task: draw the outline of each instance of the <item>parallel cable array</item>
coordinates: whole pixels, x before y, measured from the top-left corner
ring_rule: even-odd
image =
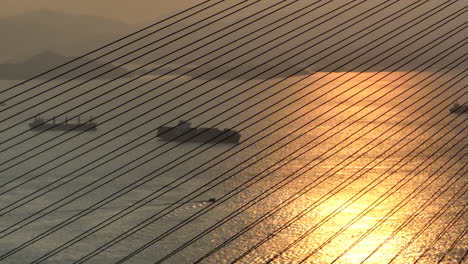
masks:
[[[36,176],[39,177],[41,175]],[[180,116],[179,115],[179,117],[180,117]],[[62,141],[62,143],[63,143],[63,142]],[[62,164],[63,164],[63,163],[62,162]]]
[[[304,192],[302,189],[300,192],[294,194],[292,197],[297,196],[295,197],[300,196],[302,195],[300,194],[298,194]],[[223,242],[222,246],[226,246],[228,244],[224,243]],[[267,215],[271,215],[271,214],[269,211]],[[310,189],[313,189],[309,187],[306,189],[309,189],[310,192]],[[245,227],[250,229],[252,227]],[[262,216],[263,219],[266,219],[264,218],[266,217]],[[232,238],[229,240],[232,241]],[[318,185],[314,185],[314,187],[316,186]],[[284,229],[284,227],[281,228]],[[238,235],[239,234],[235,235],[238,236]],[[360,157],[363,155],[359,156]],[[349,162],[348,165],[350,164]],[[302,174],[304,173],[303,171]],[[289,200],[288,203],[290,202]],[[277,210],[276,208],[275,211]],[[219,249],[218,247],[217,249]],[[203,258],[205,258],[204,256]]]
[[[145,31],[146,30],[163,23],[175,17],[179,16],[196,8],[204,5],[204,4],[213,0],[207,0],[187,9],[177,13],[142,29],[121,38],[105,45],[87,53],[76,58],[63,64],[57,66],[45,72],[36,75],[26,80],[12,86],[0,92],[1,93],[5,92],[20,86],[54,71],[55,71],[67,65],[100,51],[121,41]],[[141,38],[141,39],[152,34],[156,33],[162,29],[171,26],[207,9],[208,9],[222,2],[220,0],[216,3],[208,6],[192,14],[173,22],[168,25],[149,34]],[[101,58],[117,50],[127,46],[134,43],[133,41],[122,46],[96,58],[86,63],[80,65],[70,70],[70,72],[88,64]],[[56,79],[62,76],[62,75],[57,75],[50,79],[45,81],[39,85],[33,86],[35,88],[48,82]],[[136,40],[137,42],[140,38]],[[69,73],[67,72],[62,74]]]
[[[111,118],[104,121],[103,121],[104,123],[109,121],[118,116],[118,115]],[[55,146],[59,145],[65,142],[66,141],[62,141],[53,146]],[[148,102],[156,98],[157,97],[154,97],[149,100],[146,101]],[[153,109],[150,110],[152,111],[156,110],[159,106]],[[131,130],[129,130],[123,133],[122,134],[128,133]],[[109,141],[114,140],[115,138],[115,137],[108,140]],[[145,114],[149,112],[145,112],[145,113],[139,116],[139,117],[144,115]],[[269,31],[264,34],[261,35],[264,35],[270,32],[271,31]],[[119,105],[119,107],[125,105],[124,103],[123,105]],[[19,164],[17,163],[13,165],[15,166]],[[22,156],[21,155],[21,154],[17,156],[18,157]],[[192,100],[190,100],[186,102],[190,102]],[[178,119],[176,118],[172,119],[174,120]],[[315,28],[313,27],[308,30]],[[140,125],[135,128],[142,126]],[[89,143],[93,142],[91,141],[92,142],[87,142]],[[361,3],[363,3],[362,0]],[[171,109],[172,110],[176,108]],[[10,159],[11,160],[15,158]],[[109,131],[110,132],[113,130]],[[22,143],[25,141],[21,142]],[[248,54],[247,52],[246,54]],[[198,87],[200,87],[199,85]],[[160,96],[159,94],[158,96]],[[134,100],[133,98],[132,100]],[[113,109],[115,109],[114,107]],[[109,110],[108,112],[110,112]],[[168,121],[167,123],[169,123]],[[135,129],[134,127],[133,129]],[[45,144],[44,142],[43,144]],[[24,154],[23,152],[22,154]],[[6,163],[5,161],[4,163]]]
[[[385,242],[381,243],[378,248],[382,246],[393,237],[407,225],[422,213],[423,210],[427,208],[438,198],[443,194],[448,191],[450,187],[459,180],[462,179],[463,174],[459,173],[466,169],[463,167],[454,174],[460,174],[460,176],[453,181],[449,186],[441,186],[433,196],[423,204],[423,206],[413,213],[409,218],[405,220],[403,224],[398,227],[390,236],[386,238]],[[355,242],[344,252],[337,258],[341,257],[364,238],[376,229],[388,219],[392,216],[390,215],[396,212],[389,213],[388,212],[386,216],[370,229]],[[405,202],[398,205],[400,208],[409,203],[410,200],[427,188],[438,179],[442,175],[432,178],[429,184],[426,183],[426,186],[420,187],[424,185],[417,186],[422,188],[416,193],[414,193],[407,197]],[[455,201],[458,201],[461,196],[455,197],[467,186],[464,184],[462,189],[460,189],[452,199],[448,201],[446,205],[437,213],[439,218],[442,214],[440,213],[445,213],[449,207],[449,204],[453,205]],[[433,220],[438,217],[432,217],[429,222]],[[456,161],[458,162],[462,161],[461,157],[460,159]],[[462,194],[464,195],[466,193],[466,189]],[[444,173],[446,173],[448,169],[445,169]],[[466,157],[466,154],[463,156],[462,157]],[[434,174],[430,176],[435,176]],[[373,255],[371,254],[369,257]],[[376,252],[376,250],[373,251]]]
[[[444,259],[455,247],[458,243],[464,239],[466,239],[466,235],[468,230],[468,224],[465,228],[453,242],[450,246],[444,253],[440,258],[437,263],[441,263]],[[466,258],[468,250],[465,250],[465,251],[464,255],[460,258],[459,263],[463,263],[463,262]],[[420,259],[418,258],[416,261],[417,261]]]
[[[39,174],[38,176],[40,176]]]
[[[137,230],[142,228],[139,228],[135,231],[132,231],[132,233],[136,232],[137,231],[139,231]],[[145,225],[147,225],[146,223]],[[192,199],[193,199],[193,198],[192,197]],[[179,206],[180,208],[180,205]],[[153,222],[153,221],[152,220],[152,222]],[[126,236],[127,236],[127,235],[126,234]]]
[[[354,161],[356,160],[364,154],[361,154],[361,155],[353,160]],[[402,121],[408,117],[407,115],[407,117],[397,123],[403,122]],[[349,165],[353,162],[350,162],[346,165]],[[330,172],[330,171],[327,172],[323,174],[326,174]],[[369,166],[372,162],[368,164]],[[414,114],[415,114],[415,112],[411,113]],[[354,152],[357,153],[358,153],[358,151]],[[284,227],[280,228],[283,229],[284,229]],[[395,116],[397,115],[393,115],[393,117]],[[392,127],[393,128],[395,125],[392,126]],[[374,159],[374,160],[375,161],[377,158]],[[225,246],[224,242],[223,245],[224,246]],[[388,131],[391,129],[386,130]],[[377,146],[372,147],[374,148]],[[395,134],[396,133],[392,134],[395,135]],[[258,247],[258,246],[259,245],[255,246]],[[394,153],[397,151],[393,152]],[[351,156],[353,156],[352,154]],[[365,167],[367,167],[366,165]],[[310,189],[312,189],[311,187]],[[302,193],[302,190],[301,191]]]
[[[67,103],[78,98],[79,97],[83,95],[83,94],[78,95],[80,96],[76,96],[69,99],[56,105],[53,107],[49,108],[45,111],[42,112],[38,114],[40,114],[44,113],[59,106]],[[126,82],[123,84],[116,86],[118,87],[113,88],[113,90],[117,89],[142,77],[149,73],[151,73],[151,71],[144,74],[138,76],[138,77]],[[161,58],[157,58],[159,59],[154,60],[149,63],[147,63],[125,74],[126,75],[144,68],[144,67],[149,65],[159,60]],[[76,88],[92,80],[96,79],[97,76],[93,78],[72,87],[72,88],[60,93],[60,95],[70,91],[71,90]],[[120,80],[125,75],[122,75],[117,78],[112,79],[106,82],[105,83],[95,87],[95,88],[99,88],[104,86],[117,80]],[[238,11],[234,11],[215,20],[215,22],[223,19],[231,15],[236,13]],[[29,119],[25,119],[7,128],[0,131],[1,132],[3,132],[19,124],[28,120]],[[238,28],[225,35],[222,36],[211,42],[214,42],[236,31],[241,28]],[[162,46],[158,46],[158,48],[154,49],[139,56],[137,58],[144,57],[142,56],[147,55],[155,50],[156,50]],[[60,87],[60,86],[69,82],[69,80],[54,86],[52,89]],[[183,38],[184,37],[189,36],[187,35],[191,34],[204,27],[202,27],[190,32],[188,33],[190,34],[184,34]],[[189,51],[182,56],[181,57],[185,56],[195,51],[200,48],[197,48],[197,49]],[[222,32],[224,30],[229,27],[221,29],[214,33],[211,33],[208,37],[218,32]],[[132,59],[118,66],[122,66],[131,62],[136,59]],[[165,56],[171,55],[176,53],[180,50],[184,50],[181,48]],[[151,80],[147,82],[146,82],[142,85],[140,85],[134,89],[138,88],[155,80]],[[186,46],[190,46],[200,41],[201,40],[198,40],[194,42]],[[106,93],[92,99],[94,100],[102,96],[108,94]],[[85,111],[79,114],[81,114],[85,113],[93,109],[94,108],[92,108]],[[60,114],[61,115],[63,115],[74,109],[72,109],[67,111]],[[1,120],[3,122],[14,116],[10,116],[9,118]],[[268,13],[266,16],[273,14],[276,10],[275,11]],[[153,71],[161,67],[166,66],[164,65],[161,66],[152,70]],[[37,105],[31,106],[27,109],[30,109],[39,104],[35,104]],[[115,69],[110,69],[112,70],[106,71],[106,73],[110,72]],[[164,45],[170,44],[173,42],[171,41],[167,43]],[[223,13],[221,12],[219,12],[215,14],[217,15]],[[179,57],[176,59],[171,61],[171,62],[175,61],[180,58]],[[113,99],[108,101],[111,101],[115,99],[116,98],[111,98]],[[42,101],[40,104],[41,104],[45,102],[46,101]],[[259,13],[262,13],[258,11],[255,15]],[[137,49],[133,52],[141,50]],[[191,61],[192,62],[198,60],[199,58],[198,59]],[[167,73],[165,74],[170,74],[172,71]],[[53,119],[49,119],[46,121],[50,121]],[[129,54],[125,54],[123,57],[128,55]],[[268,9],[268,8],[264,10],[261,11],[269,10]],[[214,22],[210,22],[210,24],[214,23]],[[246,25],[248,25],[252,23],[251,21],[250,23]],[[28,98],[31,99],[35,97],[33,97]],[[81,106],[85,104],[82,104],[78,106]],[[7,142],[10,140],[12,139],[8,139]],[[226,11],[227,10],[223,10],[223,12]],[[99,74],[103,75],[104,73]],[[50,91],[51,89],[46,90]],[[260,1],[262,0],[258,0],[256,1]],[[230,8],[226,9],[229,10]],[[234,25],[237,24],[236,22]],[[231,27],[232,25],[228,26]],[[120,59],[121,57],[117,58]],[[182,66],[178,67],[181,68]],[[172,70],[175,71],[176,69]],[[188,72],[184,73],[187,74]],[[127,92],[123,93],[126,94]],[[47,101],[50,100],[49,98]],[[190,64],[190,62],[189,63],[186,64]],[[150,43],[153,44],[155,43]],[[79,76],[75,77],[76,78]],[[24,102],[26,101],[21,101]]]
[[[92,210],[87,209],[78,214],[79,218],[75,218],[73,217],[68,219],[72,219],[74,221],[82,217],[111,202],[117,198],[122,196],[135,188],[137,188],[148,182],[153,179],[146,180],[148,179],[145,179],[145,181],[141,183],[139,181],[138,185],[133,186],[131,185],[133,189],[127,190],[126,191],[126,187],[114,193],[120,195],[116,197],[112,197],[115,195],[107,196],[113,198],[110,200],[106,201],[107,197],[104,201],[105,201],[105,203],[99,204],[101,202],[97,203],[100,207],[94,207],[94,204],[92,207],[88,207]],[[100,230],[102,228],[100,227],[101,223],[105,223],[107,224],[104,227],[116,220],[117,220],[126,215],[147,204],[155,199],[154,197],[150,197],[154,194],[147,196],[128,208],[131,208],[132,210],[122,215],[118,215],[121,213],[115,214],[120,218],[113,219],[113,217],[109,218],[113,221],[109,223],[105,222],[108,221],[107,219],[96,226],[100,228],[98,228],[94,230],[92,228],[92,233],[87,234],[88,231],[85,232],[86,237],[91,234]],[[19,200],[9,204],[1,209],[2,213],[2,217],[9,213],[18,208],[21,206],[25,205],[30,202],[39,197],[48,193],[54,189],[50,189],[52,190],[47,190],[38,196],[35,197],[26,201],[22,200],[30,195],[25,196]],[[81,235],[77,237],[78,239],[73,238],[75,239],[69,240],[74,243],[65,243],[36,260],[32,263],[40,263],[46,260],[50,257],[61,252],[62,250],[67,248],[75,243],[80,241],[82,236]],[[463,47],[466,41],[466,39],[462,39],[462,40],[437,55],[433,57],[435,58],[443,54],[444,54],[447,50],[449,55],[453,52],[458,50]],[[7,228],[2,230],[2,237],[6,237],[14,232],[16,232],[26,225],[24,225],[20,227],[16,226],[17,224],[14,224]],[[456,18],[461,15],[465,12],[466,6],[465,8],[453,14],[452,14],[446,18],[447,21],[444,22],[445,19],[444,19],[440,21],[441,24],[436,27],[437,28],[438,28],[444,25],[448,22]],[[28,242],[4,255],[0,258],[4,259],[25,248],[32,244],[32,243]],[[156,198],[161,196],[166,193],[167,193],[187,182],[185,179],[182,183],[177,183],[179,179],[183,179],[184,175],[178,179],[174,181],[170,184],[172,184],[176,183],[178,184],[173,187],[170,188],[170,189],[159,194]],[[94,253],[94,251],[78,260],[77,263],[82,263],[95,256],[95,255],[100,253],[101,252],[97,249]],[[450,33],[446,38],[446,39],[447,40],[463,31],[466,27],[459,26]],[[204,150],[203,151],[196,153],[190,157],[189,157],[183,161],[178,163],[177,165],[173,166],[167,170],[166,170],[158,175],[162,175],[172,169],[189,160],[189,159],[198,155],[199,156]],[[198,195],[191,198],[191,200],[184,201],[185,197],[172,204],[165,208],[170,208],[175,205],[180,204],[181,205],[186,204],[192,200],[200,195],[199,193]],[[449,2],[440,5],[436,8],[433,9],[435,13],[440,11],[450,6],[450,4],[452,4],[455,2]],[[137,250],[135,254],[133,253],[129,254],[128,257],[123,258],[122,260],[117,263],[122,263],[140,252],[141,252],[141,250]],[[175,251],[172,251],[174,252],[167,255],[167,256],[162,258],[160,262],[164,261],[165,260],[174,255],[178,254],[179,250]],[[222,203],[223,202],[216,202],[200,211],[201,213],[204,209],[208,209],[213,208],[218,205]],[[462,57],[459,63],[458,61],[453,68],[459,67],[459,65],[464,65],[462,64],[467,60]],[[142,165],[147,162],[148,162],[148,160],[143,163],[123,173],[118,176],[119,177],[129,172],[135,168]],[[452,100],[451,103],[452,103],[458,100],[456,99],[463,98],[466,94],[466,92],[458,96],[457,98]],[[63,228],[65,226],[58,225],[57,228],[52,228],[53,232],[57,231]],[[159,192],[163,191],[163,189],[167,189],[167,187],[171,185],[169,184],[164,187],[161,188],[157,191],[153,193],[156,194]],[[34,222],[35,221],[41,217],[47,215],[45,214],[41,216],[40,216],[25,224],[27,225]],[[23,202],[17,207],[15,207],[8,209],[13,205],[14,205],[19,201]],[[386,6],[380,10],[383,10],[387,7],[392,5],[398,2],[399,1],[395,1],[390,4],[386,5]],[[240,130],[240,131],[244,131],[242,130],[249,131],[245,128],[248,128],[256,123],[252,123],[251,125],[247,126]],[[437,29],[431,29],[431,27],[428,27],[429,32],[424,34],[428,34],[436,30]],[[19,164],[20,163],[17,163],[2,171],[5,171],[10,168],[13,168]],[[213,181],[205,183],[206,187],[213,183],[217,181]],[[100,187],[105,185],[106,184],[110,183],[112,181],[108,181],[98,186]],[[464,78],[467,76],[465,75],[460,75],[458,76],[463,76],[463,78],[457,81],[456,83],[460,82]],[[11,190],[4,191],[3,194],[4,195],[13,190],[14,189],[9,189]],[[435,47],[441,43],[443,43],[445,40],[441,40],[441,41],[437,43],[437,44],[433,46]],[[266,118],[267,117],[263,117],[258,121],[255,122],[260,122]],[[232,190],[235,191],[239,191],[238,193],[242,192],[243,190],[239,189],[238,190],[234,189]],[[70,202],[83,196],[85,195],[81,195],[70,201]],[[144,223],[150,220],[152,221],[151,217],[141,223]],[[87,187],[92,185],[93,183],[90,185],[86,185],[83,189],[79,189],[81,190],[85,190],[84,188],[88,188]],[[246,119],[242,121],[239,125],[245,122],[250,119]],[[214,127],[219,124],[220,124],[225,121],[222,121],[211,127]],[[116,172],[121,168],[118,169],[113,171],[109,174],[108,175],[110,175],[114,172]],[[22,185],[27,182],[24,182],[13,188],[15,188]],[[288,162],[293,161],[297,159],[297,157],[295,157]],[[47,209],[49,208],[47,207],[44,208],[37,212],[42,212],[42,210]],[[191,243],[183,244],[186,246],[190,245],[193,242],[189,242]],[[125,192],[120,194],[118,193],[122,190],[125,190]],[[4,186],[14,181],[10,181],[3,185]],[[304,136],[308,133],[303,133],[299,136]],[[41,239],[45,237],[46,236],[42,236],[42,235],[38,237]],[[164,208],[163,210],[157,213],[156,215],[157,215],[165,210]],[[131,231],[134,233],[140,230],[136,229],[134,230],[136,231]],[[266,157],[267,156],[265,156],[258,160],[260,161]],[[190,217],[191,221],[196,218],[194,217]],[[112,160],[115,158],[112,158],[105,162],[107,163],[107,162]],[[214,159],[212,159],[208,162],[204,164],[208,164]],[[269,198],[270,194],[263,196]],[[164,213],[167,215],[171,211],[168,211]],[[62,222],[68,224],[72,222],[67,222],[68,220],[64,222]],[[464,142],[460,140],[460,144],[462,144],[462,146]],[[49,235],[48,230],[47,232],[42,234],[44,234]],[[331,241],[335,238],[331,237],[329,241]],[[76,150],[76,148],[69,152],[70,153]],[[130,163],[127,165],[120,167],[123,168],[129,165]],[[63,206],[67,204],[68,202],[61,205],[59,206]],[[166,235],[169,235],[173,232],[171,231]],[[292,114],[285,116],[286,117],[292,116]],[[263,150],[257,153],[258,156]],[[45,173],[49,172],[52,172],[53,169],[50,170]],[[439,58],[435,63],[439,62],[440,60]],[[343,102],[350,99],[353,97],[350,97]],[[28,159],[24,159],[21,163],[27,160]],[[395,52],[391,54],[396,54],[399,52]],[[181,116],[179,116],[176,118],[172,120],[175,120]],[[178,146],[184,143],[179,143],[177,146]],[[58,185],[56,188],[60,187],[62,185]],[[86,194],[92,191],[91,189],[90,191],[86,192]],[[185,196],[188,198],[191,196],[189,195]],[[145,201],[148,197],[152,199],[150,199]],[[128,209],[126,209],[120,212],[124,212]],[[35,216],[36,213],[35,213],[30,216]],[[155,219],[160,219],[161,217],[162,216],[157,216],[160,217]],[[39,240],[30,240],[34,242]],[[433,48],[430,48],[426,50],[428,51]],[[145,104],[150,101],[146,101],[146,102],[142,104]],[[56,207],[58,208],[52,209],[55,210],[61,207]],[[146,246],[142,248],[146,248],[149,246],[145,245]],[[5,162],[1,164],[7,164],[7,162]],[[221,183],[221,181],[215,185],[214,186]],[[209,121],[205,121],[203,124],[208,122]],[[243,148],[248,150],[248,147]],[[163,166],[159,168],[162,168],[166,166],[166,165]],[[147,175],[150,175],[154,173],[154,172],[151,173]],[[140,179],[143,179],[147,176],[145,176]],[[27,220],[31,217],[27,217],[26,220]],[[426,18],[430,16],[430,12],[429,14]],[[150,132],[152,133],[155,131],[153,130]],[[249,188],[247,186],[244,190]],[[36,192],[31,193],[35,195]],[[59,200],[57,200],[57,202],[62,202]],[[135,205],[134,209],[131,207]],[[186,224],[182,224],[181,227],[185,225]],[[428,77],[424,79],[423,80],[430,78]],[[92,170],[93,169],[86,171],[88,172]],[[107,249],[108,247],[104,248],[104,247],[101,248]],[[415,5],[416,8],[419,5]],[[438,11],[437,8],[441,8]],[[433,24],[435,25],[439,22],[435,23]],[[419,38],[418,39],[422,38],[424,35]],[[286,101],[286,97],[285,99],[281,99]],[[399,104],[395,105],[399,107]],[[299,129],[295,130],[299,132]],[[327,133],[331,133],[331,130]],[[271,134],[267,134],[268,137]],[[236,152],[240,154],[240,151]],[[81,167],[85,169],[85,166]],[[81,170],[81,168],[77,170],[77,171]],[[99,181],[93,181],[96,183]],[[54,203],[50,205],[55,205],[55,203]],[[194,214],[195,217],[198,214]],[[453,245],[456,245],[455,241]],[[180,247],[181,250],[184,247]],[[81,154],[76,157],[83,155]],[[54,168],[54,169],[59,167],[58,166]],[[19,179],[18,177],[14,180]],[[314,110],[318,108],[317,106]],[[18,224],[22,222],[21,220]],[[124,239],[128,237],[127,235]],[[142,157],[146,155],[148,154],[141,156]],[[94,163],[94,161],[91,163],[90,164]],[[57,183],[61,180],[58,180]],[[302,62],[307,60],[303,60]],[[251,81],[250,79],[247,81]],[[272,144],[272,146],[274,145],[276,144]],[[410,9],[408,12],[411,11]],[[287,51],[286,53],[283,54],[287,54]],[[333,62],[332,64],[329,65],[333,65]],[[338,79],[337,77],[335,80]],[[458,91],[461,92],[462,90]],[[215,137],[214,139],[211,140],[215,140]],[[185,156],[184,154],[182,157]],[[284,163],[283,165],[280,166],[284,166]],[[212,165],[210,168],[213,167]],[[191,193],[195,193],[195,190],[194,192]],[[9,231],[6,233],[4,232]],[[216,250],[212,251],[215,252]],[[294,75],[298,73],[293,74]],[[285,127],[284,124],[283,127]],[[227,151],[224,152],[227,153]],[[74,159],[69,160],[70,161]],[[202,166],[199,167],[202,168]],[[156,170],[157,171],[161,169]],[[106,176],[104,178],[108,176],[106,175]],[[418,68],[417,66],[416,69]],[[459,92],[455,93],[456,94]],[[376,110],[379,108],[375,109]],[[222,114],[225,112],[221,113]],[[305,144],[304,147],[306,146]],[[150,159],[151,160],[154,158]],[[41,167],[43,166],[42,164]],[[229,199],[232,197],[228,198]],[[143,202],[145,203],[140,203]],[[7,209],[9,210],[4,210]],[[111,246],[114,244],[110,245]]]
[[[309,254],[299,263],[303,263],[316,253],[337,236],[352,225],[353,224],[367,214],[368,211],[365,211],[369,208],[371,208],[370,211],[385,200],[378,200],[382,197],[378,197],[380,198],[371,204],[373,207],[370,206],[367,209],[360,213],[360,215],[356,218],[355,218],[349,223],[344,227],[340,228],[340,230],[331,237],[324,243],[323,243],[316,249]],[[407,183],[411,180],[409,177],[414,175],[410,174],[414,173],[415,169],[419,167],[420,166],[418,166],[407,175],[408,178],[405,178],[406,182],[405,182],[400,186],[399,186],[389,194],[385,193],[388,197],[396,192],[402,186]],[[462,140],[467,138],[461,138],[463,139],[455,143],[459,143],[463,142],[464,141]],[[449,151],[447,151],[443,153],[445,154]],[[337,259],[336,259],[332,262],[334,263]],[[468,127],[464,127],[465,130]],[[397,211],[398,209],[399,208],[394,209]],[[438,149],[436,150],[440,150],[442,149]],[[458,160],[462,160],[461,158]],[[461,157],[465,157],[465,154],[464,156]],[[376,205],[373,204],[376,203]]]

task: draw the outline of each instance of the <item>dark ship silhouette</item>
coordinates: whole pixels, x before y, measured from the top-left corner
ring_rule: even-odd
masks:
[[[461,105],[457,103],[455,103],[452,108],[449,109],[451,113],[462,114],[468,114],[468,105]]]
[[[47,130],[58,131],[56,130],[63,131],[68,131],[72,130],[81,131],[95,131],[97,126],[92,117],[87,122],[83,123],[80,122],[80,118],[78,117],[78,123],[69,123],[67,117],[64,122],[56,123],[54,118],[51,123],[46,122],[43,118],[35,117],[33,121],[29,125],[32,130],[39,130],[43,131]]]
[[[240,139],[240,135],[236,130],[226,129],[222,130],[215,128],[193,128],[189,122],[183,121],[179,121],[178,125],[174,127],[164,126],[158,128],[157,132],[157,136],[161,139],[167,141],[190,142],[207,142],[213,139],[213,142],[224,143],[239,143]]]

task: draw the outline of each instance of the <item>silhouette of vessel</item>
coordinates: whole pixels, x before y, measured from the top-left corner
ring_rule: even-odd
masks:
[[[215,128],[193,128],[189,122],[183,121],[179,121],[178,125],[174,127],[166,126],[159,127],[157,131],[157,136],[161,139],[166,141],[189,142],[207,142],[213,140],[213,142],[224,143],[239,143],[240,139],[240,135],[237,131],[230,129],[226,129],[222,130]]]
[[[51,123],[45,121],[43,118],[35,117],[33,121],[29,125],[32,130],[39,130],[43,131],[48,130],[55,131],[59,130],[60,131],[68,131],[72,130],[79,131],[95,131],[97,126],[92,117],[91,116],[90,120],[83,123],[80,122],[80,118],[78,117],[78,123],[69,123],[67,117],[64,122],[56,123],[54,118]]]
[[[452,108],[449,109],[451,113],[462,114],[468,114],[468,105],[461,105],[457,103],[455,103]]]

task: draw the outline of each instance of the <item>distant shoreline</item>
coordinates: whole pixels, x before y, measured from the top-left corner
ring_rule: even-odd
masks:
[[[56,67],[71,61],[76,58],[72,57],[67,57],[48,51],[39,54],[25,61],[17,63],[8,63],[0,64],[0,79],[5,80],[27,80],[46,72]],[[95,75],[104,74],[98,79],[114,79],[129,72],[128,70],[121,67],[116,67],[111,64],[104,65],[104,63],[98,61],[94,61],[68,74],[63,75],[60,79],[71,79],[76,76],[84,74],[80,79],[89,78],[85,73],[93,69],[100,67],[100,68],[92,73]],[[46,74],[36,79],[50,79],[57,75],[57,74],[64,73],[76,67],[71,64],[60,67],[60,70],[54,71],[56,73]],[[133,77],[134,75],[128,73],[128,77]],[[81,60],[81,64],[87,61]],[[109,71],[111,72],[103,74],[103,73]]]
[[[289,66],[277,67],[277,65],[253,65],[255,64],[237,66],[227,65],[223,66],[211,65],[202,66],[198,68],[194,65],[185,66],[181,67],[177,65],[155,65],[149,66],[131,73],[131,68],[139,67],[139,65],[134,65],[130,68],[118,67],[98,61],[93,61],[83,67],[57,78],[55,76],[73,69],[73,68],[87,61],[81,59],[79,64],[73,63],[64,66],[52,73],[44,74],[37,78],[41,80],[53,79],[90,79],[100,75],[97,79],[131,78],[143,75],[149,76],[174,75],[185,76],[202,80],[217,79],[223,80],[236,79],[242,80],[255,79],[266,79],[285,78],[297,76],[303,76],[316,73],[345,72],[382,72],[386,70],[384,65],[364,70],[365,66],[357,67],[347,66],[337,70],[316,66],[315,69],[310,67],[305,69],[297,66]],[[67,57],[48,51],[34,56],[24,62],[0,64],[0,79],[14,81],[23,80],[27,80],[73,60],[75,57]],[[437,68],[424,70],[427,72],[437,72]],[[404,68],[397,70],[400,72],[406,72]],[[91,70],[91,74],[85,73]],[[320,71],[316,70],[320,67]]]

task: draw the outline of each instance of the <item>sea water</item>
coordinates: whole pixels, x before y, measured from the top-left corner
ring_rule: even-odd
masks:
[[[0,263],[30,263],[38,259],[48,263],[73,263],[112,241],[116,243],[90,258],[87,263],[115,263],[146,245],[144,249],[128,259],[127,263],[191,263],[199,260],[203,263],[264,263],[270,260],[274,263],[352,263],[411,263],[417,260],[421,263],[457,263],[466,253],[467,156],[467,115],[451,115],[448,110],[454,102],[465,103],[467,99],[462,73],[401,72],[319,73],[286,79],[217,81],[194,80],[186,76],[164,76],[142,86],[155,76],[124,85],[125,78],[104,86],[105,80],[93,81],[80,85],[80,80],[64,83],[60,79],[31,89],[43,81],[39,80],[5,91],[18,81],[0,81],[1,99],[7,101],[1,107],[1,169],[0,254],[5,256]],[[195,126],[237,129],[242,136],[239,145],[164,142],[156,138],[156,129],[163,125],[176,125],[179,120],[188,120]],[[70,122],[85,121],[92,117],[99,124],[96,132],[32,132],[27,124],[36,116]],[[116,241],[123,233],[129,235]],[[40,236],[33,244],[27,242]]]

